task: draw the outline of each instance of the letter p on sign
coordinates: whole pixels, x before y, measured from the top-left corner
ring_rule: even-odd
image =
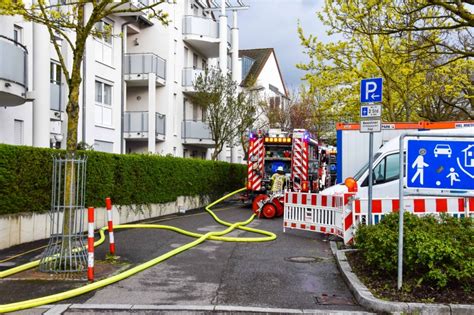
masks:
[[[370,103],[381,102],[382,100],[382,89],[383,79],[381,78],[374,78],[370,79],[365,79],[361,80],[360,91],[360,102],[363,103]]]

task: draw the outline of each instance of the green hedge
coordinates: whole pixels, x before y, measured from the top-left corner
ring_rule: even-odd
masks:
[[[429,216],[419,217],[407,212],[404,216],[404,247],[403,264],[404,278],[412,280],[419,284],[424,283],[441,289],[449,285],[460,285],[464,287],[470,287],[474,278],[474,220],[470,218],[457,219],[446,215],[439,217]],[[373,268],[373,273],[395,279],[397,273],[398,229],[399,216],[397,212],[386,216],[379,224],[371,226],[362,226],[357,230],[355,238],[356,246],[361,249],[365,261],[369,267]]]
[[[163,203],[173,201],[179,196],[211,195],[215,197],[244,186],[246,166],[221,162],[148,155],[126,155],[112,154],[90,151],[80,152],[88,156],[87,175],[86,206],[103,206],[105,197],[111,197],[114,203],[122,205]],[[51,188],[52,156],[56,154],[64,154],[64,151],[18,146],[2,145],[0,147],[0,214],[9,214],[21,212],[42,212],[50,210]]]

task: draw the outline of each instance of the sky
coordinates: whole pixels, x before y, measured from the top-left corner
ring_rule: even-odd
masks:
[[[250,9],[239,13],[240,45],[240,49],[266,48],[274,48],[287,88],[291,91],[296,91],[303,81],[300,80],[304,76],[305,72],[296,68],[297,63],[304,62],[308,60],[307,56],[303,53],[303,49],[300,44],[297,32],[297,24],[299,20],[306,34],[312,34],[318,36],[321,40],[326,41],[327,37],[325,33],[325,28],[316,16],[316,12],[322,8],[324,0],[244,0],[244,3],[249,5]]]

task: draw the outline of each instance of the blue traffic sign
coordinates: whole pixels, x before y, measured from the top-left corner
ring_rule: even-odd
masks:
[[[361,118],[368,118],[377,117],[381,117],[382,112],[382,108],[380,104],[373,104],[369,105],[361,105],[360,110],[361,110],[360,115]]]
[[[407,172],[407,188],[428,189],[435,189],[457,191],[461,191],[474,190],[474,143],[471,139],[467,140],[454,141],[436,140],[413,140],[409,139],[407,147],[407,162],[406,166]]]
[[[360,102],[363,103],[382,102],[382,91],[383,79],[381,78],[373,78],[369,79],[363,79],[361,80],[360,89]]]

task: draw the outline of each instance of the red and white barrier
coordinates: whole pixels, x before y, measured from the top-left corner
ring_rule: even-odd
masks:
[[[351,199],[355,194],[345,194],[341,196],[333,196],[299,192],[286,192],[285,197],[283,228],[306,230],[323,233],[332,234],[343,238],[345,244],[351,244],[358,224],[367,224],[368,204],[368,199]],[[404,197],[405,210],[416,215],[421,215],[445,213],[455,217],[474,216],[474,198],[442,198],[428,197],[424,198],[414,197]],[[386,214],[399,211],[399,199],[372,199],[372,222],[379,223]]]
[[[110,254],[114,256],[115,254],[115,245],[113,227],[113,219],[112,204],[111,200],[108,196],[106,199],[106,207],[108,223],[109,241],[109,248]]]
[[[87,273],[89,282],[90,281],[94,281],[94,208],[89,206],[88,211],[88,271]]]
[[[474,198],[446,198],[426,197],[422,198],[416,197],[405,197],[404,202],[405,206],[405,210],[416,215],[421,215],[446,213],[455,217],[474,216]],[[374,199],[372,202],[372,222],[378,223],[386,214],[399,211],[399,199],[392,199],[386,198],[384,199]],[[367,224],[368,206],[368,199],[359,199],[353,201],[352,206],[353,215],[355,224]]]
[[[284,215],[284,223],[283,221],[284,232],[286,228],[295,229],[306,230],[335,235],[345,239],[347,235],[352,237],[352,233],[347,233],[345,228],[347,215],[345,212],[345,206],[348,202],[350,194],[338,196],[331,196],[314,193],[286,192],[285,196]]]

